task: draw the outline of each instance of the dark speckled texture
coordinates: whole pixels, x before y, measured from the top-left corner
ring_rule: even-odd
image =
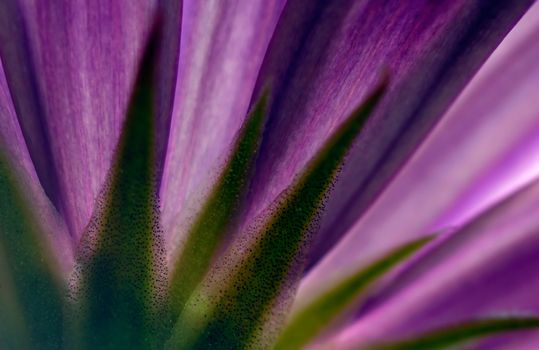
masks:
[[[95,215],[88,227],[82,242],[74,277],[77,290],[74,297],[77,310],[75,316],[80,329],[80,338],[74,340],[76,349],[146,349],[154,347],[159,343],[160,327],[166,273],[165,254],[159,220],[155,166],[156,160],[155,119],[152,78],[154,77],[155,59],[159,37],[156,31],[152,37],[140,70],[128,113],[108,181],[97,206]]]
[[[353,0],[317,1],[289,0],[285,7],[261,69],[257,90],[269,83],[273,87],[269,112],[269,123],[262,146],[246,221],[252,219],[289,184],[323,142],[366,94],[382,68],[392,71],[392,81],[380,108],[369,122],[351,153],[336,184],[334,193],[328,200],[325,213],[321,220],[321,232],[313,248],[310,265],[314,264],[346,231],[369,205],[412,152],[483,62],[533,1],[477,0],[385,0],[359,1]]]
[[[351,115],[318,152],[309,164],[302,175],[283,195],[272,211],[268,213],[266,222],[247,234],[243,242],[237,242],[228,257],[225,253],[223,269],[230,271],[225,279],[216,278],[218,292],[211,300],[205,300],[203,295],[196,299],[187,311],[187,317],[180,317],[172,339],[168,344],[169,348],[186,349],[245,349],[263,347],[265,342],[272,342],[266,335],[259,334],[263,328],[267,315],[271,313],[277,299],[284,289],[295,288],[301,274],[297,273],[304,264],[305,246],[308,241],[333,182],[351,145],[384,93],[387,83],[385,80]],[[208,321],[199,328],[190,325],[189,314],[200,305],[209,303],[212,307],[202,317]],[[243,254],[237,255],[242,248]]]

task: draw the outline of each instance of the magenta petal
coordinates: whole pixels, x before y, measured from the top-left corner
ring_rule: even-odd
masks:
[[[364,314],[351,326],[332,340],[336,348],[357,347],[373,341],[389,340],[388,336],[396,338],[409,336],[445,325],[494,315],[539,314],[539,301],[536,294],[539,282],[536,277],[539,266],[539,216],[535,215],[539,202],[539,184],[538,180],[482,215],[438,244],[434,244],[422,257],[414,262],[382,295],[377,304]]]
[[[539,175],[539,105],[536,98],[539,94],[539,40],[539,4],[536,4],[522,19],[485,64],[410,160],[367,212],[335,247],[310,273],[304,280],[301,293],[311,293],[326,284],[328,275],[337,277],[365,264],[377,256],[403,243],[448,227],[460,225],[472,216],[506,196]]]
[[[285,0],[214,1],[216,2],[185,0],[183,4],[183,17],[177,85],[168,151],[161,191],[164,229],[168,237],[177,233],[178,224],[191,214],[186,212],[201,203],[191,201],[193,196],[201,192],[218,170],[218,157],[227,155],[234,136],[246,116],[252,91],[262,59]]]
[[[79,237],[91,214],[95,199],[102,186],[111,161],[113,151],[117,143],[142,45],[154,14],[155,1],[137,0],[97,0],[19,1],[20,12],[16,12],[15,0],[2,1],[2,11],[9,7],[6,17],[13,19],[11,26],[2,27],[2,35],[15,35],[8,40],[2,39],[0,46],[14,100],[26,108],[19,117],[40,124],[41,128],[25,128],[27,143],[43,139],[44,148],[30,147],[30,153],[35,162],[41,156],[38,152],[48,152],[48,168],[36,167],[40,178],[52,173],[58,185],[58,190],[50,190],[50,185],[44,183],[47,194],[58,192],[61,210],[73,235]],[[21,88],[20,84],[28,85]]]
[[[310,1],[292,0],[287,3],[263,66],[257,89],[269,84],[274,92],[266,138],[263,143],[251,200],[251,209],[247,221],[271,202],[289,183],[323,141],[365,94],[384,68],[391,72],[391,85],[378,113],[374,116],[351,155],[328,203],[326,215],[322,220],[321,244],[315,247],[315,259],[328,249],[356,219],[394,172],[410,154],[475,71],[528,7],[532,1],[491,1],[487,0],[465,1]]]

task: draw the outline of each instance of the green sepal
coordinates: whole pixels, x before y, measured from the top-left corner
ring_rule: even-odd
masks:
[[[0,154],[0,347],[7,349],[60,349],[63,343],[67,306],[65,297],[67,293],[66,285],[60,276],[59,266],[52,253],[37,211],[32,205],[33,200],[28,192],[30,186],[24,185],[24,177],[12,166],[5,154]]]
[[[451,348],[469,341],[479,340],[484,337],[504,334],[515,331],[539,329],[539,318],[535,317],[506,317],[502,318],[494,318],[472,321],[449,327],[435,330],[412,338],[390,343],[374,345],[366,349],[370,350],[438,350]]]
[[[209,295],[202,291],[198,292],[186,307],[175,327],[173,335],[167,344],[170,349],[240,349],[264,346],[259,343],[267,339],[258,340],[268,314],[272,313],[275,305],[279,303],[278,299],[283,290],[295,285],[301,273],[306,244],[323,206],[324,202],[347,153],[360,130],[385,91],[386,85],[385,80],[348,119],[342,124],[311,161],[298,179],[276,204],[270,215],[259,228],[247,235],[247,240],[253,236],[254,241],[236,244],[229,254],[225,254],[224,277],[212,276],[209,280],[215,280],[215,293]]]
[[[429,242],[432,238],[423,238],[404,245],[396,249],[367,267],[344,279],[291,315],[290,320],[281,333],[274,347],[277,350],[289,350],[300,349],[328,326],[344,311],[356,301],[371,285],[382,277],[391,269]]]
[[[71,347],[80,349],[149,349],[158,347],[161,330],[161,313],[166,274],[165,258],[159,221],[156,176],[156,116],[154,110],[153,84],[157,45],[160,34],[155,30],[151,36],[142,61],[126,118],[106,185],[103,189],[92,219],[85,233],[78,256],[74,279],[75,324],[79,325]]]
[[[260,143],[265,119],[265,113],[267,101],[267,94],[264,94],[249,115],[240,130],[232,152],[220,176],[189,231],[180,256],[175,260],[168,297],[170,305],[170,316],[172,320],[176,320],[192,292],[204,277],[216,252],[234,223],[240,203],[248,187],[248,179],[253,167]]]

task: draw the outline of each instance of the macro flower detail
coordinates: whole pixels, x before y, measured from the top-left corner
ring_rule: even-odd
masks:
[[[539,346],[538,266],[539,137],[539,6],[530,0],[374,1],[238,0],[208,1],[186,0],[3,0],[0,4],[0,348],[5,349],[503,349],[533,349]]]

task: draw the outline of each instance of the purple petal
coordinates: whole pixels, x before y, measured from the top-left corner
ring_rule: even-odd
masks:
[[[14,145],[10,148],[16,148],[16,153],[29,152],[35,173],[39,179],[47,195],[58,209],[62,207],[59,192],[57,173],[52,160],[52,153],[49,142],[49,136],[44,127],[43,105],[38,90],[39,88],[35,79],[36,71],[31,62],[32,53],[28,43],[28,34],[22,14],[21,5],[17,0],[7,0],[0,3],[0,53],[4,69],[5,81],[9,91],[20,130],[25,140],[26,146]]]
[[[333,339],[332,343],[337,348],[357,347],[370,342],[410,336],[446,325],[496,315],[539,314],[539,302],[536,296],[539,280],[535,278],[539,265],[539,217],[535,215],[539,202],[539,179],[482,215],[446,239],[440,244],[434,244],[431,249],[402,273],[383,295],[375,306],[351,326]]]
[[[160,41],[161,46],[158,49],[158,68],[156,74],[156,108],[157,128],[156,132],[157,148],[156,153],[159,158],[156,165],[158,182],[159,187],[162,180],[168,145],[170,130],[170,124],[173,111],[176,88],[177,74],[177,68],[179,60],[180,50],[180,42],[182,22],[182,0],[169,0],[160,2],[160,17],[162,28],[161,32],[162,37]]]
[[[46,192],[57,202],[75,239],[79,237],[91,214],[94,202],[102,186],[111,161],[113,151],[117,143],[142,45],[154,14],[155,1],[64,0],[54,1],[21,1],[19,10],[14,0],[8,0],[1,5],[6,18],[13,19],[10,26],[1,27],[2,36],[14,35],[8,40],[2,40],[0,46],[13,98],[19,106],[19,118],[31,124],[23,129],[27,141],[31,146],[38,141],[44,147],[33,146],[29,150],[33,160],[38,165],[37,159],[46,159],[47,166],[35,166],[41,180],[48,174],[55,177],[48,182],[42,181]]]
[[[19,167],[24,170],[27,175],[31,177],[32,181],[39,185],[39,182],[22,133],[6,80],[1,59],[0,61],[0,142],[6,153],[10,155],[12,162],[16,162]]]
[[[539,348],[539,332],[535,331],[526,331],[524,332],[520,332],[516,334],[511,334],[503,335],[492,337],[481,342],[474,347],[475,350],[535,350]]]
[[[539,65],[539,43],[536,39],[539,34],[539,5],[535,5],[504,41],[407,164],[365,215],[359,220],[342,240],[311,272],[304,281],[301,293],[309,294],[327,283],[328,274],[337,278],[365,264],[380,254],[405,242],[447,227],[458,225],[515,190],[539,174],[539,109],[535,99],[539,94]]]
[[[218,166],[218,158],[225,154],[246,115],[253,87],[268,43],[285,0],[219,1],[214,2],[187,0],[183,2],[183,19],[177,85],[168,151],[161,191],[164,228],[168,236],[178,234],[178,224],[186,219],[188,208],[199,205],[192,197],[201,192]]]
[[[66,278],[74,262],[72,243],[66,227],[58,216],[54,207],[48,199],[41,186],[35,170],[34,165],[28,151],[12,101],[10,92],[4,74],[4,70],[0,60],[0,147],[3,153],[9,156],[17,171],[24,178],[20,180],[24,185],[29,195],[32,199],[33,209],[35,209],[49,244]]]
[[[328,203],[319,242],[314,253],[315,259],[331,246],[357,218],[398,167],[402,164],[471,76],[531,3],[531,1],[411,1],[310,1],[292,0],[287,3],[262,69],[256,91],[268,84],[274,92],[266,138],[263,144],[253,188],[247,222],[272,201],[289,183],[323,141],[365,94],[384,68],[390,71],[392,84],[379,112],[372,119],[351,155]]]

